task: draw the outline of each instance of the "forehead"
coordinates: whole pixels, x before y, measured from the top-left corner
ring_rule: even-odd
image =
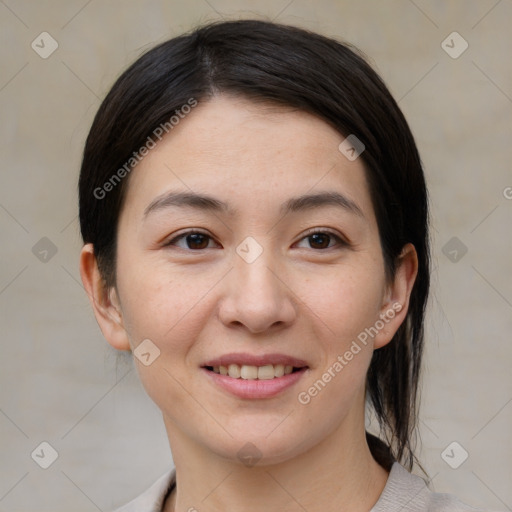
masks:
[[[213,194],[233,206],[236,211],[243,211],[252,207],[258,208],[279,206],[292,196],[300,195],[317,190],[336,190],[355,201],[364,213],[371,215],[373,209],[367,188],[364,166],[360,158],[350,162],[337,148],[344,137],[324,121],[306,112],[265,104],[255,103],[250,100],[225,96],[218,96],[197,106],[177,124],[142,160],[130,174],[126,203],[138,211],[144,211],[152,200],[170,190],[174,190]]]

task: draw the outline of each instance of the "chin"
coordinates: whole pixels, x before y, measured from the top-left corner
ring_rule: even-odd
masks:
[[[241,465],[250,468],[256,466],[261,467],[284,463],[297,457],[306,452],[316,444],[310,433],[304,438],[305,429],[301,429],[302,435],[295,435],[288,429],[280,433],[276,431],[262,433],[258,430],[247,430],[244,436],[239,435],[235,438],[224,436],[218,443],[212,444],[212,437],[207,440],[206,448],[221,457],[231,462],[237,462]]]

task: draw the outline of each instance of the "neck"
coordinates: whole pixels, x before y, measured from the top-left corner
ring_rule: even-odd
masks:
[[[256,508],[268,512],[277,512],[306,510],[312,512],[368,511],[375,505],[385,486],[389,473],[373,459],[366,441],[363,418],[357,436],[341,427],[312,449],[282,463],[246,467],[241,464],[218,456],[192,442],[190,438],[166,421],[177,475],[177,486],[164,505],[163,512],[179,512],[193,510],[212,512],[231,510],[247,512]]]

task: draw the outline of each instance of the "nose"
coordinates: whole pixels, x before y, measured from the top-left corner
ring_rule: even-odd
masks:
[[[290,285],[286,283],[286,277],[264,252],[254,261],[249,263],[236,254],[234,256],[234,267],[227,276],[226,289],[219,308],[219,317],[226,326],[244,326],[250,333],[255,334],[280,329],[292,324],[297,314],[296,302]]]

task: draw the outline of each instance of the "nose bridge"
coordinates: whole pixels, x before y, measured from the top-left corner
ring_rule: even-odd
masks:
[[[249,303],[258,303],[258,301],[264,301],[267,307],[272,306],[278,299],[280,292],[278,282],[270,269],[272,264],[272,258],[269,249],[263,250],[262,246],[257,247],[254,243],[248,242],[246,245],[242,244],[237,248],[237,253],[234,264],[234,273],[236,293],[239,299],[244,298],[244,302]]]
[[[224,301],[221,313],[221,317],[225,323],[236,323],[245,325],[252,332],[264,331],[276,324],[286,324],[292,321],[296,312],[288,289],[275,274],[276,261],[269,248],[265,248],[253,238],[249,237],[236,247],[236,254],[234,254],[233,269],[229,276],[230,282],[228,295]]]

